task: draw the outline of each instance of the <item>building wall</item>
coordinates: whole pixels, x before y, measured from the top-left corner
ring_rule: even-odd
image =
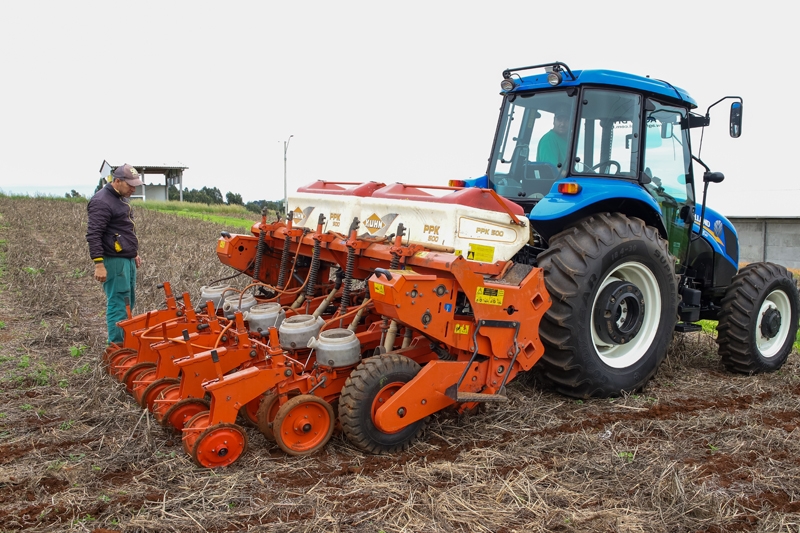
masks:
[[[800,218],[742,218],[730,217],[729,219],[734,225],[739,235],[740,257],[740,263],[767,261],[779,264],[789,268],[800,268]]]

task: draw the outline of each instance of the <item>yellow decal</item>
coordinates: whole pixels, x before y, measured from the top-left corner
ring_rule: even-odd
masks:
[[[475,302],[480,304],[495,305],[499,306],[503,304],[504,294],[504,290],[484,287],[477,287]]]
[[[219,242],[219,248],[224,248],[225,244],[225,241],[221,240]]]
[[[469,325],[465,324],[455,324],[454,329],[454,334],[461,335],[465,335],[469,334]]]
[[[362,222],[365,227],[370,234],[374,234],[380,230],[384,228],[384,223],[378,215],[373,213],[373,214]]]
[[[421,251],[422,252],[418,252],[414,255],[417,257],[423,258],[427,256],[429,252]]]
[[[375,283],[374,284],[374,290],[376,294],[386,295],[385,294],[385,288],[383,284]]]
[[[454,255],[458,256],[462,255],[462,250],[458,249],[457,249],[455,250],[454,251]]]
[[[494,255],[495,247],[471,243],[470,244],[466,259],[474,261],[490,263],[494,261]]]

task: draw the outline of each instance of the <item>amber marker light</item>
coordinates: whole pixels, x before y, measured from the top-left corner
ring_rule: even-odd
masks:
[[[577,183],[573,182],[564,182],[558,184],[558,192],[564,194],[570,195],[574,195],[578,194],[581,190],[581,186]]]
[[[451,187],[466,187],[466,182],[463,180],[449,180],[448,185]]]

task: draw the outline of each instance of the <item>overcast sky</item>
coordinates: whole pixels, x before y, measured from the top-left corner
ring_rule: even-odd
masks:
[[[288,150],[288,189],[319,179],[437,184],[485,173],[501,99],[498,95],[502,69],[559,60],[576,69],[606,68],[664,79],[687,90],[700,103],[700,111],[724,95],[744,97],[743,137],[728,138],[728,103],[714,108],[701,155],[707,164],[726,175],[724,183],[711,186],[709,204],[729,215],[798,215],[800,183],[792,162],[796,157],[796,117],[786,121],[782,96],[797,78],[794,66],[796,23],[776,1],[740,3],[735,7],[705,8],[706,2],[450,2],[422,1],[386,2],[350,1],[224,2],[182,1],[92,2],[76,1],[0,2],[0,188],[5,192],[62,194],[72,189],[90,195],[97,183],[101,162],[141,164],[184,163],[184,186],[197,189],[207,186],[240,194],[247,200],[283,198],[283,142],[293,134]]]

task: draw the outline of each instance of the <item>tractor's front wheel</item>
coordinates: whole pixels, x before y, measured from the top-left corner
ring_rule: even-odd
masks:
[[[666,354],[677,317],[677,284],[674,261],[658,231],[641,220],[618,213],[602,213],[587,218],[551,238],[549,248],[538,256],[538,265],[544,269],[545,283],[553,303],[543,318],[539,329],[546,352],[537,365],[539,375],[561,393],[577,397],[608,397],[640,389],[653,376]]]
[[[724,365],[731,371],[746,373],[770,372],[780,369],[791,352],[796,338],[798,326],[798,288],[791,274],[782,266],[767,262],[748,264],[734,277],[723,298],[719,318],[717,343],[719,347],[718,352]]]

